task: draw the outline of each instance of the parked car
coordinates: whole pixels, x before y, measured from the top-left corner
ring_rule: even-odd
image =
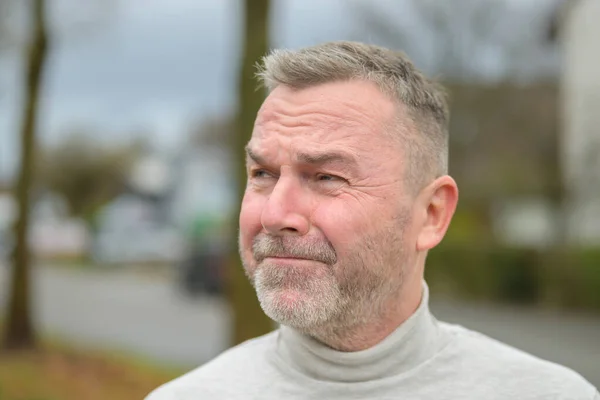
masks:
[[[210,214],[199,214],[191,223],[188,234],[188,245],[185,257],[181,263],[179,270],[180,284],[185,292],[191,295],[195,295],[203,293],[211,295],[221,295],[224,289],[225,271],[229,256],[228,246],[230,236],[226,219]]]
[[[223,294],[224,286],[224,273],[228,255],[222,252],[215,251],[197,250],[190,251],[180,265],[179,272],[180,284],[185,293],[193,296],[198,294],[219,295]]]

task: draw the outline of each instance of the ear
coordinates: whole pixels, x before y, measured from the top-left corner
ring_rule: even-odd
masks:
[[[445,175],[437,179],[424,189],[421,194],[421,202],[423,213],[423,223],[417,238],[416,246],[418,251],[425,251],[434,247],[440,243],[444,236],[448,228],[455,211],[458,199],[458,190],[456,182],[449,176]]]

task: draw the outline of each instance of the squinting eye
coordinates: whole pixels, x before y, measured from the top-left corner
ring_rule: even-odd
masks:
[[[317,181],[322,181],[326,182],[333,181],[339,182],[343,182],[346,180],[343,178],[335,175],[327,174],[317,174],[316,177]]]
[[[261,169],[255,169],[257,170],[252,170],[250,174],[252,178],[269,178],[273,176],[266,171]]]
[[[338,176],[329,174],[315,174],[313,183],[318,190],[324,191],[328,193],[332,193],[347,183],[347,180]]]
[[[332,175],[321,174],[317,176],[317,179],[321,181],[332,181],[340,179]]]

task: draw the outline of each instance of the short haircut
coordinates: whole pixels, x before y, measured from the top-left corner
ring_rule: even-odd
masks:
[[[258,71],[257,76],[264,87],[270,91],[281,85],[295,89],[301,89],[331,82],[361,80],[375,83],[381,91],[406,109],[410,120],[397,120],[401,125],[409,128],[409,135],[402,135],[407,129],[400,129],[400,124],[395,124],[391,134],[401,137],[406,152],[407,164],[405,179],[419,189],[431,179],[446,174],[448,167],[448,135],[449,113],[445,93],[439,85],[425,77],[413,64],[404,53],[373,45],[347,41],[335,41],[295,50],[279,49],[274,50],[264,57]]]

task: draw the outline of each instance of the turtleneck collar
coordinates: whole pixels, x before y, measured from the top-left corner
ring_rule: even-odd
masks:
[[[359,382],[385,378],[403,373],[419,365],[431,357],[443,346],[444,342],[435,319],[431,314],[429,308],[429,289],[424,281],[421,303],[415,312],[393,332],[381,342],[371,348],[355,352],[342,352],[332,349],[316,340],[289,327],[281,326],[277,348],[277,352],[285,363],[314,379],[325,381],[340,382]]]

